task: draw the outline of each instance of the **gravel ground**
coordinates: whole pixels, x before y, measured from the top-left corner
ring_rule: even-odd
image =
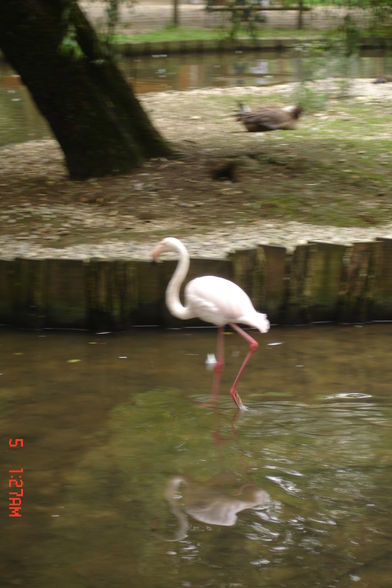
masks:
[[[189,139],[182,137],[181,148],[191,145],[188,160],[149,162],[138,172],[122,176],[96,179],[86,182],[72,182],[66,178],[61,152],[53,140],[35,141],[6,147],[1,150],[0,188],[2,192],[2,206],[0,212],[0,257],[8,260],[16,257],[33,258],[62,258],[87,259],[92,257],[105,258],[150,259],[152,246],[164,236],[171,235],[183,238],[194,257],[220,258],[232,251],[269,243],[292,249],[298,244],[313,240],[319,240],[346,244],[384,237],[392,238],[392,224],[362,228],[324,226],[253,218],[252,210],[238,214],[238,209],[245,204],[238,183],[212,181],[205,172],[206,161],[199,161],[202,149],[207,162],[211,155],[210,140],[207,123],[187,111],[188,117],[186,127]],[[232,88],[149,95],[143,98],[144,106],[152,113],[155,124],[162,129],[169,140],[174,140],[179,130],[173,123],[179,112],[178,107],[203,96],[228,95],[235,99],[243,93],[266,93],[266,88]],[[370,80],[361,80],[351,84],[351,92],[360,100],[391,100],[391,84],[373,85]],[[237,123],[230,119],[226,126],[232,125],[238,141],[248,142],[254,139],[247,133],[238,134]],[[283,96],[291,88],[284,86],[280,89]],[[223,147],[218,144],[215,149],[219,154]],[[228,139],[222,136],[223,146]],[[195,126],[188,124],[191,118]]]
[[[186,236],[184,241],[192,257],[215,259],[224,258],[229,252],[252,248],[258,245],[265,244],[283,246],[290,250],[294,249],[296,245],[310,241],[319,241],[342,244],[350,244],[356,242],[370,241],[380,237],[392,238],[392,224],[382,228],[360,229],[310,225],[294,222],[282,223],[261,221],[245,227],[237,227],[233,225],[227,225],[208,234]],[[23,241],[17,240],[12,243],[6,238],[0,237],[1,259],[10,259],[20,257],[34,259],[52,258],[71,259],[88,259],[92,258],[111,259],[124,259],[147,260],[151,259],[152,248],[161,237],[153,237],[154,230],[152,226],[151,232],[146,234],[143,242],[136,240],[123,241],[107,240],[98,244],[83,244],[62,248],[55,248],[39,246],[29,240]],[[176,236],[167,231],[167,236]]]

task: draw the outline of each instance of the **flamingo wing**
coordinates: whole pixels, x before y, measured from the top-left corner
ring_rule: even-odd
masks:
[[[204,276],[195,279],[188,283],[185,289],[186,304],[191,308],[193,314],[205,321],[220,326],[232,322],[236,322],[249,312],[255,312],[252,304],[248,296],[239,286],[228,280],[214,276]]]

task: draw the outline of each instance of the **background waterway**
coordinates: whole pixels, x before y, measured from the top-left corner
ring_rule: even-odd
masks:
[[[369,51],[347,60],[333,57],[323,60],[306,57],[301,51],[283,52],[237,52],[173,55],[157,55],[149,57],[131,58],[122,58],[119,63],[127,78],[138,94],[176,90],[185,91],[201,88],[219,88],[242,86],[266,86],[298,81],[304,79],[326,77],[368,78],[377,77],[390,72],[391,58],[376,51]],[[0,146],[12,143],[17,143],[51,136],[48,126],[37,110],[21,80],[9,66],[0,61]]]
[[[392,324],[343,327],[275,328],[266,335],[255,335],[261,344],[245,372],[239,390],[249,410],[237,416],[228,391],[247,347],[236,334],[226,334],[226,364],[222,379],[218,409],[201,406],[210,396],[213,374],[205,366],[206,353],[215,352],[215,329],[178,330],[135,329],[127,333],[110,334],[0,331],[0,410],[3,532],[0,539],[0,574],[3,586],[56,587],[217,587],[363,587],[380,588],[390,586],[392,485],[392,417],[390,352],[392,341]],[[23,468],[22,519],[8,518],[8,469]],[[9,449],[8,438],[24,438],[24,448]]]

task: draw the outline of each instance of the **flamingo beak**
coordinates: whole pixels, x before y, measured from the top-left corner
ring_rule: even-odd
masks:
[[[152,257],[154,262],[156,263],[158,258],[160,255],[162,251],[162,245],[160,242],[154,249],[152,253]]]

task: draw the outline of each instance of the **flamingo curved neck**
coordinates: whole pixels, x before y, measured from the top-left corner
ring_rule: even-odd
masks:
[[[182,244],[178,243],[175,248],[180,257],[172,277],[170,280],[166,290],[166,304],[172,314],[178,318],[183,319],[187,319],[193,316],[188,308],[181,303],[180,296],[180,288],[188,272],[190,263],[188,253],[186,249]]]

